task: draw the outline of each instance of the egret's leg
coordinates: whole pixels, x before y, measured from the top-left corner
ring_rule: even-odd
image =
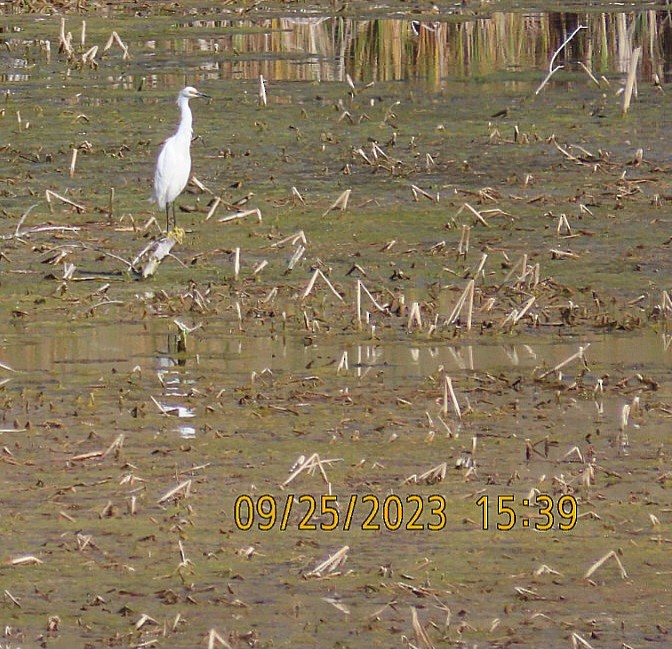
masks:
[[[166,222],[167,226],[166,228],[166,232],[167,234],[170,230],[170,223],[169,212],[170,206],[167,202],[166,207]]]
[[[173,222],[173,229],[176,229],[177,227],[176,217],[175,210],[175,202],[172,203]]]

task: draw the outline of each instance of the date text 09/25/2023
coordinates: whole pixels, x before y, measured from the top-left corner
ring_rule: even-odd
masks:
[[[331,531],[339,529],[347,532],[356,529],[367,531],[387,530],[426,531],[441,531],[447,527],[449,512],[445,496],[439,494],[423,495],[412,494],[404,497],[393,494],[383,497],[373,494],[352,494],[345,500],[333,494],[323,494],[317,497],[311,494],[289,494],[283,498],[268,494],[254,496],[242,494],[235,500],[233,514],[235,527],[244,532],[255,528],[266,532],[276,528],[282,532],[293,526],[300,531]],[[474,503],[481,515],[480,526],[483,530],[507,531],[519,528],[527,528],[543,532],[551,530],[571,531],[578,521],[578,505],[574,496],[568,494],[555,497],[545,494],[536,494],[533,499],[522,498],[517,501],[513,493],[491,496],[483,494]]]

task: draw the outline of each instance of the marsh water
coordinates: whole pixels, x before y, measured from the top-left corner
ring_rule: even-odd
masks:
[[[260,3],[52,3],[36,1],[0,4],[0,321],[0,592],[0,635],[2,646],[522,646],[664,646],[669,643],[672,502],[669,496],[672,396],[670,315],[672,26],[664,4],[573,3],[573,13],[515,3]],[[175,96],[188,83],[212,97],[193,101],[192,181],[177,202],[183,237],[151,278],[140,280],[135,257],[161,235],[165,217],[149,201],[157,149],[178,121]],[[633,55],[638,57],[634,90],[624,110]]]

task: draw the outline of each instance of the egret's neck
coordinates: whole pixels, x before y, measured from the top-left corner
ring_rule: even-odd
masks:
[[[185,97],[180,97],[177,102],[180,110],[181,116],[180,122],[176,134],[191,141],[192,133],[192,114],[189,105],[189,100]]]

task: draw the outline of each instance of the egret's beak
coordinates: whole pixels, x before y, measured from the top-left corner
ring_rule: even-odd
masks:
[[[209,99],[212,97],[204,93],[198,92],[192,97],[199,98],[205,98]]]

